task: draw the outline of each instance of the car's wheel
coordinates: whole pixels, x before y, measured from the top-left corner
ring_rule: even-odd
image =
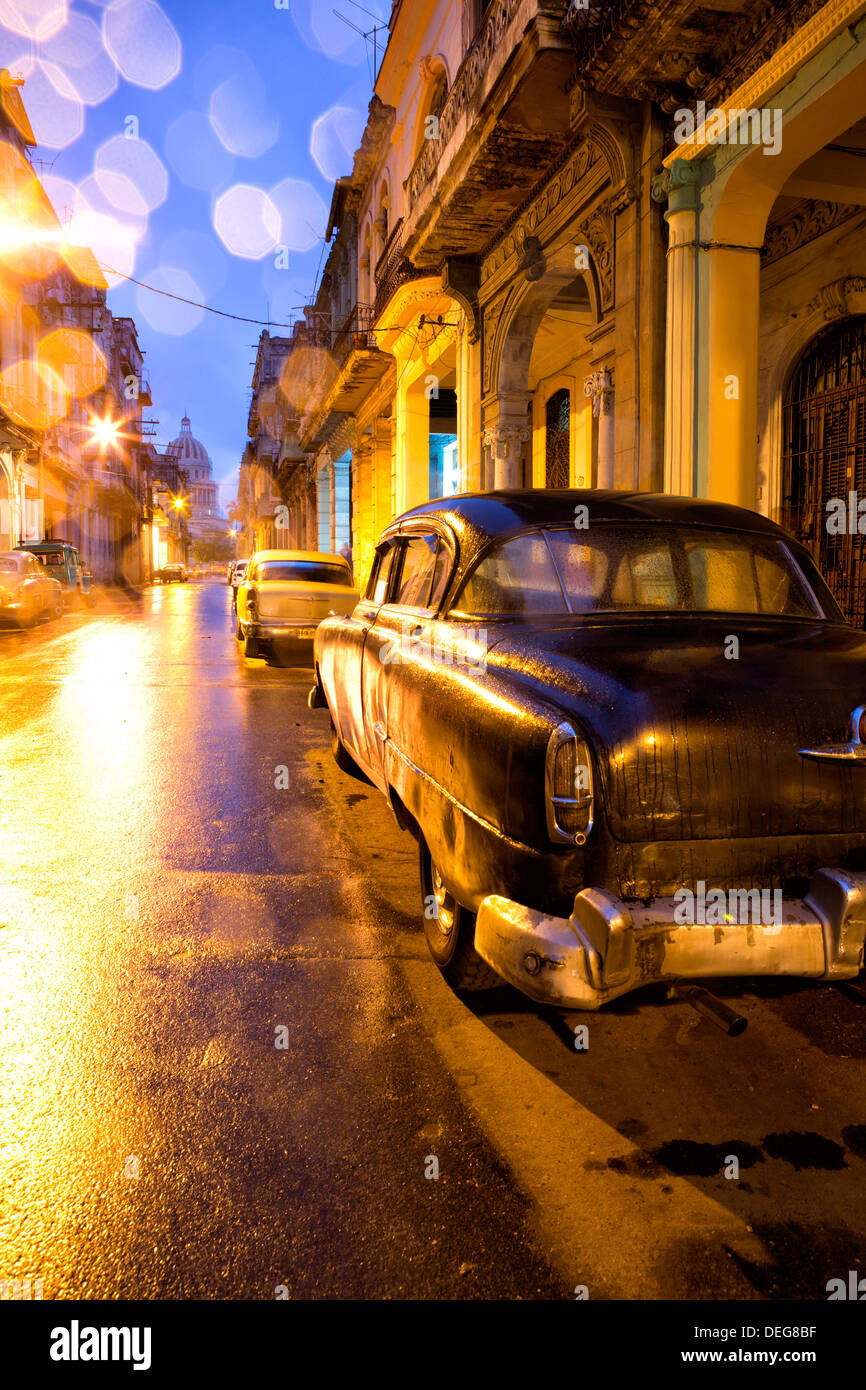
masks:
[[[502,985],[502,979],[477,953],[474,946],[475,914],[459,904],[447,888],[431,856],[425,841],[421,836],[419,843],[421,883],[423,903],[423,922],[428,948],[446,981],[456,990],[471,991],[489,989]]]
[[[332,719],[330,723],[331,739],[331,748],[334,759],[340,769],[344,772],[355,777],[359,776],[360,770],[341,740]]]
[[[34,602],[31,600],[27,608],[21,614],[18,621],[21,629],[34,627],[37,617],[37,610]]]
[[[236,630],[236,640],[240,641],[244,641],[244,634],[241,624],[238,620]]]
[[[259,655],[259,646],[258,639],[248,632],[243,636],[244,648],[244,656],[248,658],[257,658]]]

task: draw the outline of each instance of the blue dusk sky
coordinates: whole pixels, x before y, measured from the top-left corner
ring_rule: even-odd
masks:
[[[140,281],[248,318],[287,323],[312,296],[326,249],[322,240],[335,177],[350,172],[372,90],[372,48],[333,12],[338,11],[362,30],[387,21],[390,0],[363,0],[363,10],[349,0],[159,0],[0,0],[0,65],[26,77],[22,95],[39,143],[33,158],[61,220],[76,226],[73,240],[88,241],[103,264]],[[260,325],[235,321],[177,303],[109,274],[111,311],[135,318],[152,390],[157,445],[163,447],[178,434],[184,411],[211,455],[223,510],[235,497],[239,461],[245,444],[250,381]],[[378,30],[379,54],[388,30]]]

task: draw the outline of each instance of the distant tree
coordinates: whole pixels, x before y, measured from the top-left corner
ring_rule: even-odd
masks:
[[[227,562],[235,555],[235,547],[229,535],[219,537],[198,539],[193,542],[191,548],[193,557],[198,563],[221,562]]]

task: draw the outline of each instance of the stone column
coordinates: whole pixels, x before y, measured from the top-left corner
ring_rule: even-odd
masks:
[[[530,438],[529,426],[512,423],[505,423],[485,428],[483,438],[493,469],[493,487],[497,489],[521,488],[523,484],[522,467],[522,456],[523,446]]]
[[[357,439],[353,453],[354,496],[355,500],[352,512],[353,529],[352,544],[353,567],[356,579],[362,572],[365,580],[368,571],[374,542],[373,497],[373,434],[362,434]]]
[[[664,217],[668,224],[665,388],[664,491],[676,495],[693,496],[697,490],[698,448],[696,410],[698,384],[698,250],[697,237],[702,167],[699,163],[677,160],[652,183],[652,196],[656,201],[669,203]]]
[[[522,391],[501,392],[484,410],[484,427],[482,437],[486,455],[484,487],[498,489],[523,487],[522,461],[523,447],[531,438],[530,423],[528,412],[532,394]]]
[[[708,251],[708,382],[707,497],[752,509],[756,506],[757,479],[759,302],[760,298],[760,247],[718,246]]]
[[[584,395],[591,399],[593,417],[598,421],[597,432],[598,445],[597,452],[597,487],[601,489],[614,488],[614,393],[611,370],[602,367],[584,378]]]

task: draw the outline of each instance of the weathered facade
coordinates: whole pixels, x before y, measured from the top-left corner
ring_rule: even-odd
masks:
[[[865,586],[857,535],[830,544],[823,523],[828,498],[866,487],[866,4],[847,0],[742,0],[715,10],[688,0],[621,0],[604,8],[571,0],[431,0],[393,5],[389,40],[352,173],[337,183],[327,236],[336,235],[316,302],[307,312],[303,411],[296,444],[312,463],[319,514],[318,548],[339,549],[347,483],[356,572],[363,580],[378,533],[394,514],[442,493],[507,485],[654,489],[737,502],[780,520],[811,546],[852,615],[862,622]]]
[[[24,80],[0,72],[0,190],[6,234],[0,265],[0,549],[45,538],[73,541],[98,581],[148,579],[151,568],[148,501],[142,464],[147,430],[141,411],[152,402],[133,320],[112,315],[106,304],[106,282],[90,250],[69,244],[29,159],[34,140],[20,91]],[[93,420],[120,423],[116,437],[93,438]]]

